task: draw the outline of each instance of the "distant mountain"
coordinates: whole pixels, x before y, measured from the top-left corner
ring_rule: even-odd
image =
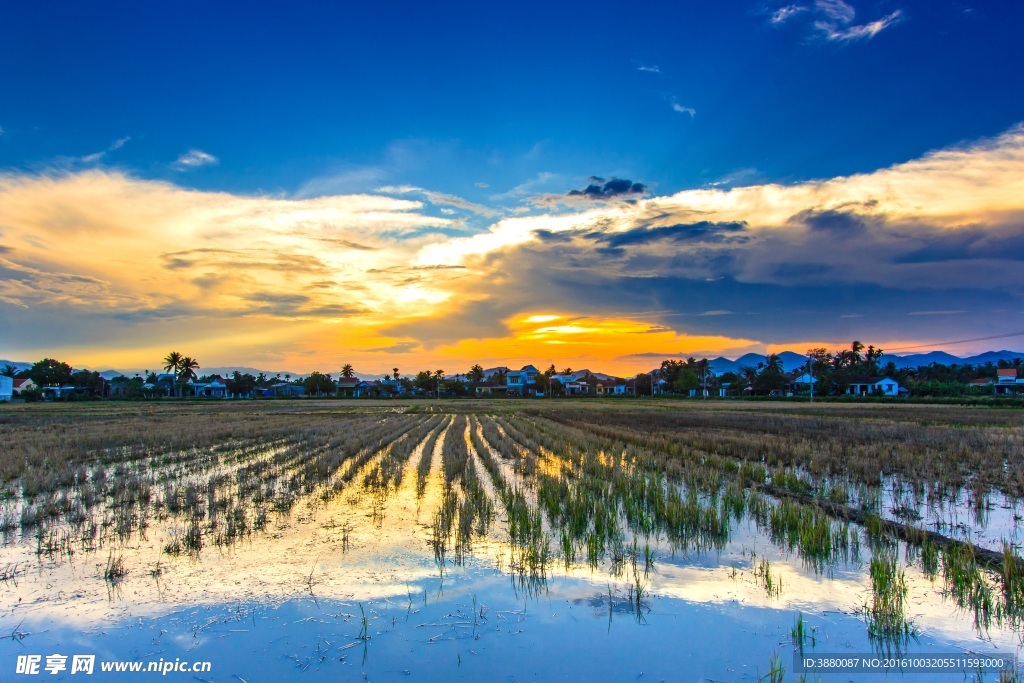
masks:
[[[727,372],[739,372],[740,368],[749,367],[757,368],[758,364],[766,363],[767,356],[763,354],[748,353],[734,360],[723,357],[719,357],[710,361],[711,368],[717,376]],[[806,364],[807,360],[806,356],[790,351],[784,351],[779,354],[785,372],[790,372],[797,369]]]
[[[984,364],[988,362],[996,363],[1001,360],[1012,361],[1018,358],[1024,359],[1024,352],[1016,352],[1005,350],[1000,351],[990,351],[974,356],[967,357],[962,360],[963,363],[969,363],[973,365]]]
[[[891,361],[895,363],[898,368],[920,367],[934,363],[945,365],[957,364],[961,365],[968,364],[973,365],[984,364],[988,362],[996,363],[1001,360],[1011,361],[1017,358],[1024,358],[1024,352],[1004,351],[991,351],[968,357],[958,357],[948,353],[940,351],[921,354],[915,354],[900,356],[884,354],[879,361],[883,365]]]
[[[883,366],[892,361],[898,369],[910,368],[929,365],[933,363],[948,365],[955,363],[960,364],[964,364],[963,360],[946,352],[938,351],[934,351],[928,353],[900,356],[892,354],[883,354],[879,360],[879,364]]]
[[[906,355],[884,354],[880,359],[879,364],[883,366],[892,361],[899,369],[920,367],[936,363],[944,365],[961,364],[979,365],[988,362],[996,363],[1001,360],[1011,361],[1017,358],[1024,359],[1024,352],[1003,351],[991,351],[968,357],[958,357],[942,351],[935,351],[927,353]],[[758,363],[765,363],[766,355],[748,353],[734,360],[723,357],[712,359],[709,363],[717,376],[728,372],[737,372],[744,367],[757,367]],[[789,351],[779,353],[783,363],[784,370],[788,372],[801,368],[808,361],[806,356]]]
[[[22,370],[32,368],[33,363],[20,362],[14,361],[4,360],[0,360],[0,368],[10,365],[16,367],[19,372]]]

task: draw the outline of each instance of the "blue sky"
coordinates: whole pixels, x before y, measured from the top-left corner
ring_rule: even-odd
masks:
[[[1024,2],[797,0],[780,2],[606,4],[240,3],[21,3],[8,8],[0,28],[0,196],[0,254],[9,283],[0,289],[0,318],[13,327],[40,330],[0,339],[9,348],[108,359],[128,352],[96,330],[119,329],[119,338],[151,353],[171,335],[215,353],[224,343],[200,332],[246,316],[255,321],[225,353],[256,362],[310,364],[342,351],[373,366],[380,348],[408,354],[409,362],[436,355],[460,362],[474,354],[497,358],[519,346],[527,359],[561,342],[523,322],[546,314],[602,320],[590,332],[628,329],[608,322],[638,320],[669,336],[649,353],[745,351],[863,336],[893,345],[959,337],[964,326],[1009,333],[1012,322],[990,322],[1024,300],[1019,276],[1015,165],[1021,143]],[[268,292],[229,291],[227,273],[254,266],[247,237],[274,234],[260,243],[266,254],[295,256]],[[182,284],[179,292],[110,275],[126,268],[110,254],[122,249]],[[107,250],[57,262],[46,254],[71,232]],[[336,333],[343,311],[379,322],[347,350]],[[111,217],[148,215],[140,197],[164,210],[164,234],[136,224],[131,235]],[[218,262],[180,259],[163,238],[184,235]],[[921,203],[925,184],[966,201],[936,213]],[[332,232],[332,251],[305,272],[296,263],[321,256],[312,223]],[[816,240],[825,233],[864,247],[831,256]],[[347,269],[357,262],[375,291],[359,296]],[[269,320],[291,331],[269,343],[255,331]],[[614,352],[570,345],[573,352],[614,363]],[[790,209],[765,223],[760,212],[777,199]],[[636,239],[592,237],[602,231],[646,231]],[[958,169],[969,166],[988,186],[980,193]],[[226,212],[240,227],[230,235],[216,226]],[[400,262],[434,270],[397,277]],[[642,354],[639,340],[610,344]],[[744,304],[775,313],[759,320]],[[694,228],[701,220],[736,230]],[[587,333],[559,326],[573,341]],[[721,192],[709,204],[699,190]],[[514,276],[530,270],[529,286]]]
[[[800,3],[676,2],[629,8],[616,4],[498,4],[346,3],[253,4],[213,7],[208,3],[94,5],[78,3],[19,3],[8,9],[0,33],[3,79],[1,166],[27,169],[48,165],[61,156],[88,156],[130,137],[104,160],[149,177],[166,177],[195,188],[294,194],[313,178],[337,176],[340,191],[368,191],[381,184],[407,183],[494,204],[516,186],[565,192],[593,175],[633,178],[665,194],[714,182],[792,181],[870,171],[953,143],[998,134],[1023,118],[1024,89],[1013,86],[1024,61],[1017,31],[1024,22],[1024,6],[1017,2],[853,2],[855,27],[899,13],[894,23],[869,39],[833,40],[816,23],[829,20],[821,10],[805,9],[774,25],[773,12]],[[183,177],[168,165],[190,148],[216,156],[221,162]]]

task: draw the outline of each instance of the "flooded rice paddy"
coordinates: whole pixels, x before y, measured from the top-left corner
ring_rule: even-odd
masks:
[[[0,679],[9,680],[27,655],[95,654],[97,662],[210,662],[209,671],[167,673],[178,680],[661,680],[678,681],[1017,680],[1016,673],[961,667],[958,671],[801,672],[802,658],[962,656],[1019,653],[1024,613],[1024,564],[1020,558],[1024,487],[1024,423],[1019,412],[948,407],[540,400],[427,402],[297,401],[208,404],[17,406],[0,411],[2,499],[0,503]],[[43,678],[77,680],[78,674],[40,671]],[[93,678],[125,679],[126,674],[98,670]]]

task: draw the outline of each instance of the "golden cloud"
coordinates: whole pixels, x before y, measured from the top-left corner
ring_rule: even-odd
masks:
[[[451,237],[454,220],[427,215],[420,200],[354,194],[301,199],[197,191],[108,171],[0,176],[0,322],[6,323],[4,346],[25,354],[75,354],[74,362],[141,366],[175,344],[213,364],[272,358],[297,370],[324,368],[326,363],[415,364],[432,357],[456,365],[478,362],[584,362],[625,369],[618,359],[661,347],[697,353],[778,343],[759,332],[768,318],[743,317],[739,287],[778,287],[778,294],[845,284],[875,287],[888,309],[866,298],[856,301],[860,326],[899,307],[892,291],[935,290],[934,296],[907,296],[906,310],[972,310],[971,300],[948,293],[951,287],[1018,292],[1024,235],[1024,127],[989,140],[937,152],[875,172],[794,184],[694,190],[567,213],[503,218],[478,234]],[[818,339],[829,336],[820,329],[794,333],[795,338]],[[912,324],[922,326],[941,316],[916,316]],[[899,339],[920,337],[901,329]]]

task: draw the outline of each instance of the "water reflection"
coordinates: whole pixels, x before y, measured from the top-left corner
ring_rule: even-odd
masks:
[[[404,638],[413,644],[417,662],[429,663],[434,645],[480,641],[491,629],[504,634],[489,656],[497,671],[511,662],[509,638],[533,628],[530,657],[551,655],[549,678],[562,669],[554,644],[598,654],[619,621],[633,622],[626,638],[654,669],[670,675],[674,665],[656,651],[687,636],[705,645],[713,635],[737,645],[733,654],[688,653],[694,665],[731,681],[765,666],[798,613],[809,615],[823,642],[871,648],[863,615],[875,591],[868,562],[879,550],[859,526],[830,518],[815,509],[737,486],[722,469],[696,468],[671,475],[653,468],[637,448],[570,432],[564,444],[541,419],[455,415],[375,415],[332,431],[167,460],[159,468],[118,471],[91,507],[82,501],[93,474],[62,504],[71,513],[11,536],[3,549],[0,602],[4,628],[23,621],[95,639],[112,625],[148,635],[162,623],[180,650],[188,621],[198,648],[213,648],[217,638],[254,644],[252,632],[264,637],[293,617],[282,640],[259,641],[267,656],[293,648],[287,658],[303,672],[344,662],[359,650],[358,666],[389,674],[374,663]],[[1013,620],[980,629],[955,611],[942,583],[912,563],[900,563],[907,592],[900,611],[922,634],[921,643],[901,642],[902,647],[977,646],[1014,650],[1019,643]],[[467,676],[478,650],[454,648],[456,670]],[[217,618],[253,622],[251,631],[221,629]],[[103,578],[115,559],[127,569],[123,576]],[[628,672],[625,661],[614,661],[611,670]]]

